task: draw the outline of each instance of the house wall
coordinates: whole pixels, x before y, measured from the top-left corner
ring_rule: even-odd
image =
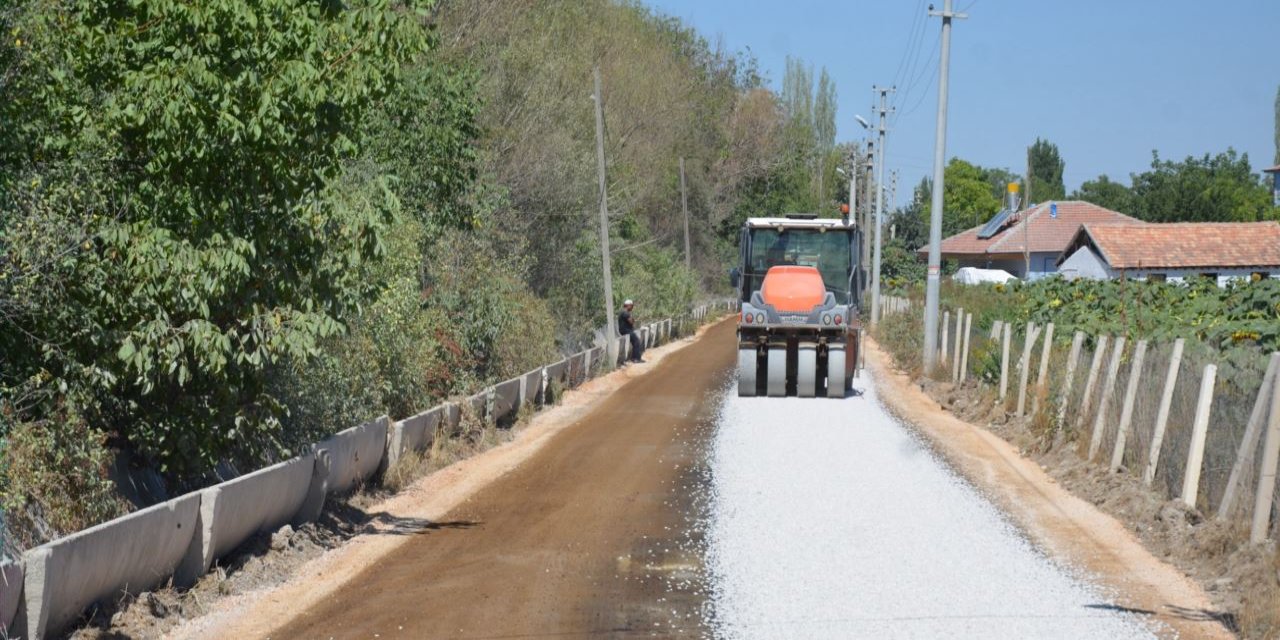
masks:
[[[1146,280],[1154,276],[1162,276],[1169,282],[1183,282],[1206,273],[1217,273],[1217,285],[1223,286],[1234,280],[1249,280],[1255,272],[1264,272],[1272,279],[1280,279],[1280,266],[1227,269],[1138,269],[1116,270],[1112,268],[1088,246],[1080,248],[1063,262],[1059,270],[1066,279],[1073,279],[1079,277],[1095,279],[1115,279],[1121,277],[1137,280]]]
[[[1022,255],[1012,257],[1006,256],[977,256],[961,258],[957,260],[960,267],[973,267],[985,269],[1001,269],[1021,279],[1028,279],[1026,273],[1026,261]],[[1056,262],[1061,255],[1056,252],[1034,252],[1031,256],[1031,273],[1029,279],[1034,280],[1057,272]]]
[[[1188,279],[1192,279],[1205,273],[1216,273],[1218,286],[1223,286],[1234,280],[1247,280],[1251,278],[1253,273],[1261,271],[1268,274],[1270,279],[1280,279],[1280,266],[1268,267],[1249,268],[1239,269],[1171,269],[1132,269],[1124,271],[1124,275],[1129,278],[1139,280],[1145,280],[1154,274],[1163,274],[1169,282],[1182,282]]]
[[[1102,259],[1089,246],[1082,246],[1060,265],[1059,272],[1067,279],[1085,278],[1090,279],[1112,279],[1117,276]]]

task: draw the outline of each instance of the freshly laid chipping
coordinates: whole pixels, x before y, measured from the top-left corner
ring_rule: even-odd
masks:
[[[879,404],[869,371],[854,384],[865,394],[821,403],[792,398],[746,398],[727,392],[711,454],[710,512],[706,530],[712,625],[718,638],[1153,638],[1152,631],[1134,614],[1123,612],[1097,590],[1038,552],[990,503],[942,463]]]

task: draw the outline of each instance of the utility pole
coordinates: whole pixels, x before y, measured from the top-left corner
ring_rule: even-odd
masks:
[[[880,295],[881,283],[883,208],[884,193],[885,145],[887,115],[893,110],[888,107],[888,95],[894,91],[893,87],[875,87],[874,89],[879,95],[879,119],[877,153],[878,157],[877,166],[875,223],[874,227],[875,239],[872,278],[872,300],[870,322],[873,327],[878,323],[880,312]]]
[[[864,277],[869,277],[871,269],[871,244],[873,236],[872,227],[871,186],[874,181],[874,152],[875,146],[873,140],[868,139],[865,163],[860,168],[866,171],[862,196],[864,198],[862,227],[863,231],[863,245],[861,254]]]
[[[609,238],[606,169],[604,145],[604,127],[602,86],[600,69],[597,64],[593,69],[597,159],[599,194],[600,237],[607,330],[606,342],[607,366],[612,368],[618,362],[617,353],[618,342],[617,337],[617,321],[614,314]]]
[[[1024,281],[1030,277],[1031,271],[1031,264],[1029,240],[1029,227],[1031,200],[1031,193],[1030,189],[1031,179],[1031,148],[1027,149],[1026,173],[1027,189],[1027,214],[1024,218],[1023,222],[1024,248]],[[1012,207],[1016,210],[1018,205],[1013,203]]]
[[[691,254],[690,243],[689,220],[689,215],[687,203],[687,196],[685,170],[685,159],[681,155],[680,162],[680,175],[681,189],[682,207],[684,218],[684,244],[686,268],[691,269]]]
[[[899,171],[895,169],[891,173],[889,205],[890,209],[892,210],[896,203],[896,191],[898,183]]]
[[[953,18],[965,19],[968,15],[953,13],[951,0],[945,0],[943,12],[929,11],[929,15],[942,17],[941,50],[933,180],[931,200],[930,226],[924,326],[923,362],[925,371],[932,371],[937,365],[938,314],[939,310],[941,257],[940,252],[945,182],[945,156],[951,25]]]
[[[857,202],[857,175],[860,162],[856,145],[852,152],[851,162],[849,176],[849,207],[848,218],[859,225]]]

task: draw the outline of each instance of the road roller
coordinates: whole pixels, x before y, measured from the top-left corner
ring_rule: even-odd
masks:
[[[859,311],[867,278],[861,263],[861,232],[851,220],[820,218],[812,214],[788,214],[781,217],[747,218],[740,235],[740,266],[731,272],[731,280],[741,299],[741,312],[738,324],[738,396],[786,396],[844,398],[860,368],[862,325]]]

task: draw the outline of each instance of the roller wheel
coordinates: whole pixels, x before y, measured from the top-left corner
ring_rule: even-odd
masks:
[[[786,397],[786,347],[772,347],[768,349],[767,362],[767,391],[769,397]]]
[[[757,353],[755,349],[738,349],[738,396],[743,397],[756,396],[757,385]]]
[[[815,397],[819,390],[820,383],[817,365],[817,347],[801,347],[798,352],[797,365],[797,395],[801,397]]]
[[[827,373],[827,396],[831,398],[844,398],[846,387],[846,371],[845,367],[846,355],[843,350],[832,350],[828,352]]]

